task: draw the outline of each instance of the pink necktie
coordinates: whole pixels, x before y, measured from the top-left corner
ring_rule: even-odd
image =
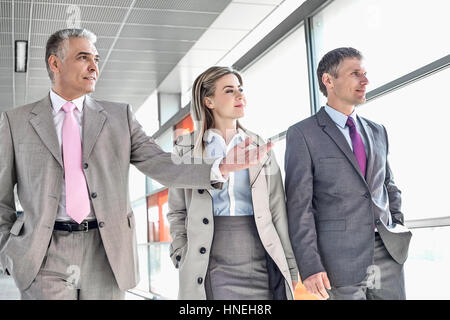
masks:
[[[86,181],[82,168],[82,153],[80,132],[79,125],[75,118],[74,113],[75,105],[71,102],[67,102],[62,107],[66,115],[63,123],[62,134],[62,140],[65,178],[66,194],[66,212],[71,218],[80,224],[90,212],[90,204]]]

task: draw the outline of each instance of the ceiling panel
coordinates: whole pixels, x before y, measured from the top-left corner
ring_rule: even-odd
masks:
[[[121,32],[120,36],[124,38],[148,38],[155,39],[178,40],[188,40],[195,41],[202,35],[206,28],[170,27],[159,26],[145,25],[125,25]]]
[[[139,40],[135,39],[119,38],[115,44],[115,48],[122,49],[133,48],[133,50],[146,50],[163,51],[178,52],[185,53],[193,46],[195,42],[191,41],[182,41],[160,40],[155,40],[141,39]]]
[[[91,21],[91,22],[100,20],[106,22],[120,23],[123,21],[124,17],[128,10],[128,7],[119,7],[99,6],[100,5],[89,6],[81,5],[74,7],[78,9],[73,10],[73,5],[69,4],[57,5],[53,3],[43,4],[39,2],[33,5],[33,19],[43,19],[48,20],[50,16],[59,20],[67,20],[68,23],[73,22],[75,23],[78,17],[82,21]],[[91,3],[95,3],[95,1],[91,1]]]
[[[165,9],[173,10],[188,11],[192,11],[209,12],[218,13],[222,12],[224,8],[228,5],[230,1],[224,0],[213,0],[215,1],[207,0],[137,0],[134,7],[137,8]]]
[[[1,1],[0,4],[0,18],[11,18],[12,8],[12,2],[10,1],[4,2],[6,1]]]
[[[157,61],[163,63],[171,63],[173,64],[177,62],[184,56],[184,52],[157,52],[142,50],[137,51],[137,50],[116,49],[111,53],[110,60],[129,60],[132,58],[138,60],[142,60]]]
[[[68,25],[68,21],[64,20],[50,20],[52,21],[44,20],[33,20],[32,25],[33,33],[43,35],[47,37],[54,32],[58,30],[66,28],[72,25]],[[99,37],[106,36],[110,36],[112,37],[116,35],[120,27],[120,23],[96,23],[83,21],[79,24],[83,27],[95,33]]]
[[[169,72],[173,67],[173,65],[169,63],[165,64],[160,63],[152,61],[140,61],[118,60],[108,60],[108,68],[115,70],[139,70],[154,71],[158,73],[162,73]]]
[[[45,0],[0,0],[0,111],[25,103],[31,102],[46,96],[51,85],[45,65],[45,47],[48,37],[57,30],[72,27],[83,27],[97,34],[96,46],[101,58],[100,66],[102,73],[97,84],[97,91],[91,95],[117,101],[128,101],[134,104],[136,110],[161,83],[232,0]],[[29,40],[28,55],[28,72],[24,74],[14,73],[13,40]],[[185,64],[194,64],[212,55],[205,51],[190,56],[185,60]]]
[[[105,6],[110,7],[121,7],[126,8],[130,6],[133,0],[95,0],[97,1],[89,0],[37,0],[42,3],[46,3],[56,5],[69,5],[67,4],[76,5],[98,6],[103,7]],[[29,0],[27,0],[27,2],[32,2]]]
[[[128,23],[147,24],[155,24],[165,26],[179,26],[202,27],[206,28],[217,18],[218,14],[214,13],[185,12],[171,11],[151,10],[133,9],[127,21]]]

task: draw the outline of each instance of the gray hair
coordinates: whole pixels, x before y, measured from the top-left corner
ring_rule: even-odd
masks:
[[[356,58],[360,60],[363,58],[362,54],[356,49],[349,47],[341,47],[333,50],[325,54],[320,61],[317,70],[317,75],[319,84],[319,88],[322,93],[327,97],[327,91],[325,86],[322,81],[322,76],[325,72],[336,78],[338,77],[338,69],[341,62],[346,58]]]
[[[97,39],[96,35],[90,31],[86,29],[81,29],[71,28],[69,29],[64,29],[57,31],[50,36],[47,42],[46,47],[46,51],[45,58],[46,66],[49,76],[52,81],[54,80],[53,73],[50,68],[48,60],[51,55],[54,55],[58,57],[63,61],[65,57],[66,46],[62,45],[64,42],[70,38],[85,38],[94,44]]]

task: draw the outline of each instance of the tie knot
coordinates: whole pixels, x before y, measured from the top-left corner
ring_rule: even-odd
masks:
[[[346,122],[346,125],[351,128],[354,128],[355,127],[355,123],[353,118],[349,116]]]
[[[62,108],[64,111],[64,112],[68,113],[72,112],[75,108],[76,106],[72,102],[68,102],[64,104]]]

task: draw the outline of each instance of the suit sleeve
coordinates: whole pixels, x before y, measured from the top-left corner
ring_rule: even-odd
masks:
[[[285,170],[286,174],[285,185],[287,201],[287,209],[289,229],[289,234],[295,257],[298,265],[301,278],[303,280],[314,274],[325,271],[318,248],[314,211],[312,204],[313,194],[313,165],[309,150],[303,133],[297,127],[289,127],[286,139]]]
[[[276,160],[275,155],[271,150],[270,162],[270,171],[267,177],[269,184],[269,204],[273,222],[281,241],[289,268],[292,280],[298,281],[298,270],[293,251],[289,237],[285,197],[282,179],[281,172]]]
[[[143,173],[151,178],[168,187],[185,188],[195,188],[208,189],[212,187],[211,182],[211,173],[212,163],[207,163],[206,159],[195,159],[187,163],[186,159],[181,159],[178,155],[163,151],[154,141],[153,139],[146,135],[144,131],[132,112],[131,108],[128,104],[127,111],[128,121],[131,139],[131,146],[130,163],[134,165]]]
[[[404,223],[404,216],[401,210],[401,191],[397,187],[393,179],[393,175],[388,161],[389,149],[388,136],[386,130],[383,125],[383,128],[386,140],[386,172],[385,179],[384,183],[387,189],[389,201],[389,209],[391,213],[392,217],[394,223],[399,223],[403,225]]]
[[[171,236],[173,240],[170,246],[170,256],[176,268],[180,266],[184,259],[184,249],[187,245],[187,236],[186,223],[187,213],[184,189],[180,188],[169,188],[168,199],[168,210],[167,216],[169,223]],[[173,153],[178,154],[178,150],[175,146]]]
[[[3,260],[2,252],[9,237],[9,233],[12,226],[16,219],[16,212],[14,196],[14,187],[16,183],[15,167],[14,162],[14,152],[9,122],[6,112],[0,115],[0,187],[1,185],[0,192],[0,263],[4,265]]]

